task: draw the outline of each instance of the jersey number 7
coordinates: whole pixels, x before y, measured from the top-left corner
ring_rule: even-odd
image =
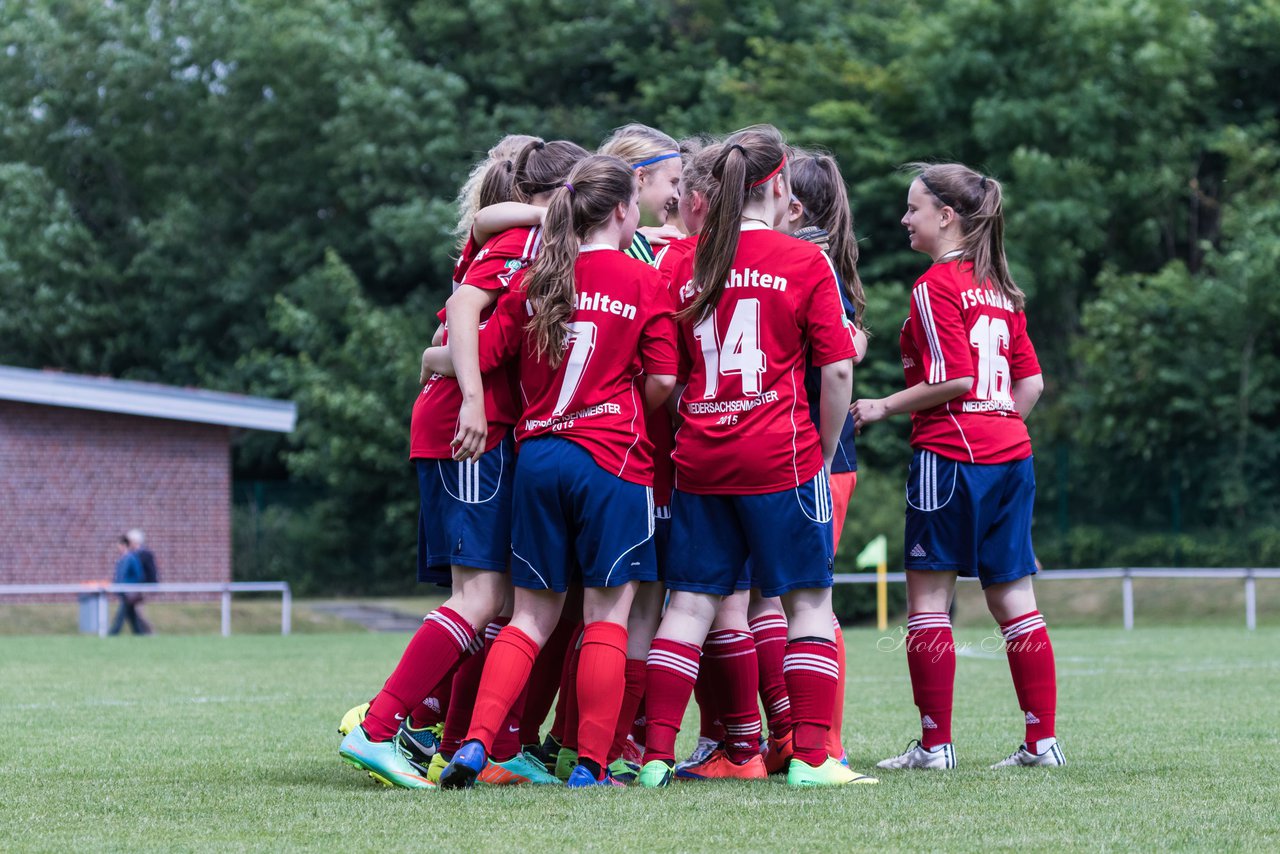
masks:
[[[562,385],[553,414],[557,418],[563,415],[572,400],[581,380],[595,347],[598,327],[593,322],[576,321],[568,324],[570,331],[565,345],[569,352],[565,358]]]

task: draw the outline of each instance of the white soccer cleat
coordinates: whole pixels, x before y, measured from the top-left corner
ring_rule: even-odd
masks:
[[[915,769],[940,770],[952,769],[956,767],[954,748],[952,743],[946,743],[931,750],[923,748],[919,740],[913,740],[908,746],[907,750],[900,755],[877,762],[877,767],[890,770]]]
[[[1035,753],[1028,749],[1028,745],[1024,743],[1013,754],[989,767],[993,768],[1016,766],[1064,766],[1066,761],[1056,738],[1049,738],[1036,745],[1044,748],[1041,753]]]
[[[688,758],[682,762],[676,764],[676,770],[679,771],[702,763],[714,752],[719,745],[718,741],[700,736],[697,744],[695,748]]]

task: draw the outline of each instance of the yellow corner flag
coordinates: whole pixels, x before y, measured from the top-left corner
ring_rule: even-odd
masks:
[[[887,564],[887,537],[882,534],[873,539],[857,556],[855,560],[856,567],[860,569],[869,568],[877,568],[882,564]]]

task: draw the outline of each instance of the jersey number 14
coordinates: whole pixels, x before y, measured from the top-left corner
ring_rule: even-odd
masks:
[[[756,397],[760,394],[766,363],[765,352],[759,348],[759,331],[760,303],[759,299],[742,299],[735,304],[722,342],[719,338],[716,323],[717,310],[694,326],[693,333],[700,345],[704,362],[706,382],[703,398],[710,399],[716,396],[720,376],[740,376],[743,394]]]

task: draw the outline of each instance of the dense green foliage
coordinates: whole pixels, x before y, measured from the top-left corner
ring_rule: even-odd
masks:
[[[1280,294],[1269,282],[1280,265],[1280,2],[1273,0],[1113,0],[1071,5],[1038,0],[862,3],[670,0],[585,4],[563,0],[211,0],[189,3],[30,0],[0,3],[0,362],[290,397],[300,403],[300,429],[287,439],[250,436],[237,448],[237,473],[246,487],[237,511],[237,574],[294,578],[313,590],[406,586],[417,510],[405,442],[418,356],[448,287],[455,195],[471,163],[505,131],[571,137],[590,146],[624,121],[643,120],[678,136],[773,121],[796,143],[830,148],[846,171],[861,239],[873,349],[858,375],[859,395],[881,395],[900,385],[896,333],[922,259],[909,251],[898,224],[907,182],[897,166],[918,159],[960,159],[1006,181],[1010,261],[1030,300],[1031,325],[1049,388],[1032,421],[1043,498],[1037,540],[1046,563],[1112,562],[1104,545],[1155,531],[1196,539],[1214,529],[1204,562],[1258,562],[1255,542],[1280,518]],[[846,534],[846,552],[887,531],[900,559],[898,485],[906,464],[905,423],[872,429],[862,438],[863,479]],[[1152,561],[1178,538],[1158,539]]]

